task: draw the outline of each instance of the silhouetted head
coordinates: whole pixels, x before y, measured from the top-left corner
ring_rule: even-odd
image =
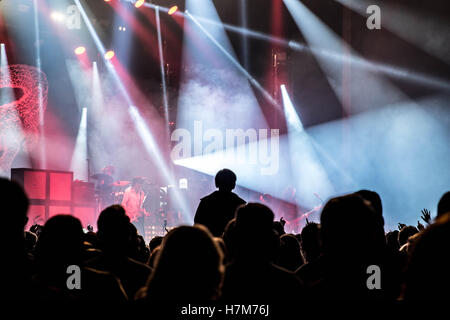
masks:
[[[98,238],[97,233],[89,231],[84,236],[84,241],[88,242],[93,248],[98,248]]]
[[[352,194],[335,198],[328,201],[323,210],[321,216],[321,235],[323,246],[323,251],[328,254],[337,255],[355,256],[357,255],[363,257],[371,254],[375,250],[380,250],[382,246],[385,246],[385,241],[382,217],[376,213],[369,202],[365,200],[357,194]]]
[[[160,236],[156,236],[152,238],[149,243],[149,248],[152,253],[154,249],[162,244],[163,239],[164,238]]]
[[[284,227],[284,225],[279,221],[274,221],[273,226],[273,228],[278,234],[280,236],[284,235],[286,233]]]
[[[138,231],[135,225],[134,225],[130,222],[128,226],[129,226],[129,234],[132,239],[132,240],[137,242],[138,236],[139,236]]]
[[[232,191],[235,187],[237,178],[234,172],[228,169],[222,169],[216,174],[215,179],[215,184],[217,188],[221,191],[226,191],[228,192]]]
[[[301,254],[300,245],[295,236],[291,234],[285,234],[280,237],[280,246],[278,252],[278,258],[276,264],[288,270],[293,272],[297,270],[303,263],[303,259]]]
[[[400,247],[407,243],[409,238],[419,232],[417,228],[413,226],[405,226],[399,231],[398,238],[398,242]]]
[[[15,182],[0,177],[0,201],[2,208],[2,223],[4,227],[0,235],[0,239],[9,241],[8,246],[16,244],[17,241],[23,241],[24,232],[24,228],[27,222],[27,213],[29,205],[29,201],[22,187]]]
[[[310,262],[316,259],[320,256],[321,251],[320,250],[320,226],[316,223],[308,223],[301,231],[300,243],[303,259],[304,257],[305,262]]]
[[[70,215],[57,215],[50,218],[45,224],[36,246],[36,257],[41,270],[65,268],[70,265],[79,265],[81,262],[84,236],[81,223],[78,219]]]
[[[9,298],[23,298],[27,287],[29,278],[28,269],[25,265],[25,243],[24,228],[27,222],[27,214],[29,202],[24,190],[16,183],[0,177],[0,197],[2,229],[0,233],[0,251],[2,255],[1,265],[2,275],[2,279],[1,286],[5,296]],[[1,160],[0,158],[0,174],[1,172]],[[0,143],[0,154],[2,152]],[[0,124],[0,131],[2,130]]]
[[[131,185],[134,189],[139,190],[141,190],[143,186],[144,182],[143,178],[139,177],[135,177],[137,178],[133,178],[132,181]]]
[[[240,231],[253,233],[258,234],[264,234],[273,231],[274,214],[270,208],[262,204],[256,203],[249,203],[239,207],[236,212],[236,228]]]
[[[393,230],[395,231],[388,232],[386,235],[386,245],[394,251],[398,251],[400,248],[400,246],[398,240],[399,231],[397,230]]]
[[[147,287],[147,297],[155,299],[197,299],[208,300],[218,297],[223,275],[223,257],[220,249],[207,229],[199,224],[193,227],[189,226],[177,227],[169,232],[164,239],[155,260],[155,265]]]
[[[236,220],[233,233],[234,240],[231,241],[237,244],[233,248],[237,256],[242,259],[271,259],[275,253],[279,244],[279,237],[278,233],[274,231],[273,226],[274,214],[270,208],[262,204],[256,203],[249,203],[239,207],[236,212]]]
[[[437,215],[438,217],[450,212],[450,191],[448,191],[442,196],[438,204],[437,213]]]
[[[113,205],[108,207],[101,212],[97,221],[98,234],[99,242],[103,249],[112,250],[118,253],[124,253],[128,245],[130,234],[130,218],[127,216],[123,207],[119,205]]]
[[[364,199],[370,202],[370,203],[372,207],[379,216],[381,222],[383,227],[384,227],[384,221],[383,214],[382,201],[380,196],[377,192],[366,190],[363,189],[356,192],[356,193]],[[384,231],[382,235],[380,232],[380,242],[382,237],[384,242],[385,238]]]
[[[449,291],[450,283],[450,265],[448,257],[448,253],[450,250],[450,213],[437,217],[436,222],[422,232],[412,246],[411,255],[407,268],[405,286],[403,296],[406,299],[450,299]]]
[[[362,198],[370,202],[375,212],[382,216],[383,212],[382,211],[382,203],[381,198],[377,192],[366,190],[363,189],[356,192],[356,194],[360,195]]]

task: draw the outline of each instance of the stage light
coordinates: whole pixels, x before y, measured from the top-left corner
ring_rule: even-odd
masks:
[[[301,119],[295,108],[293,103],[289,95],[285,85],[281,85],[281,90],[285,116],[288,132],[289,150],[289,154],[291,162],[291,168],[295,183],[295,187],[297,191],[296,197],[297,203],[312,208],[317,205],[317,199],[314,193],[318,194],[322,197],[328,198],[334,194],[334,189],[329,179],[326,171],[319,160],[311,140],[308,134],[304,129]],[[300,167],[298,164],[302,164]]]
[[[277,112],[280,112],[280,107],[278,103],[266,89],[252,76],[249,73],[239,62],[235,56],[235,55],[230,53],[231,51],[227,50],[211,33],[211,32],[204,27],[195,16],[190,13],[186,9],[186,14],[190,19],[205,35],[226,57],[230,61],[248,80],[264,97],[274,107]],[[225,29],[224,29],[222,25],[222,29],[215,29],[215,33],[219,30],[223,33]],[[226,42],[227,46],[229,46],[229,42]]]
[[[74,51],[76,55],[81,55],[85,53],[86,52],[86,48],[84,46],[80,46],[78,47],[74,50]]]
[[[169,9],[168,14],[171,15],[172,15],[178,11],[178,6],[174,5],[176,6],[173,6]]]
[[[106,67],[115,81],[118,88],[121,92],[129,107],[128,110],[131,117],[149,155],[155,160],[158,170],[162,175],[167,183],[168,184],[175,185],[176,182],[158,145],[152,133],[136,107],[134,107],[132,99],[114,66],[111,62],[107,60],[106,56],[110,51],[114,57],[114,53],[112,50],[107,52],[90,20],[86,11],[79,0],[74,0],[75,3],[80,12],[89,32],[93,39],[97,48],[101,54],[103,54],[106,61]],[[193,222],[191,211],[187,205],[186,200],[177,190],[175,193],[175,198],[182,210],[182,212],[185,216],[186,221]]]
[[[72,157],[71,164],[71,171],[73,171],[75,179],[87,181],[88,179],[88,151],[87,128],[87,108],[83,107],[82,109],[80,122],[74,150]]]
[[[146,0],[137,0],[135,3],[135,7],[138,8],[139,8],[144,5],[145,1]]]
[[[113,57],[114,59],[115,53],[113,50],[110,50],[106,52],[104,56],[106,60],[111,60]]]
[[[448,37],[443,37],[447,40],[439,41],[429,41],[430,34],[438,39],[438,30],[443,34],[450,34],[448,19],[440,19],[431,12],[416,10],[406,5],[395,5],[389,2],[385,2],[369,0],[334,0],[358,14],[365,19],[367,15],[368,6],[377,5],[382,7],[382,28],[386,30],[426,52],[447,63],[450,64],[450,56],[448,53],[448,47],[442,45],[442,43],[448,41]]]
[[[6,52],[6,48],[4,43],[1,43],[0,46],[0,67],[4,67],[8,66],[8,64]]]
[[[110,2],[112,0],[103,0],[106,2]]]
[[[133,104],[131,99],[117,72],[113,66],[107,58],[107,54],[111,60],[114,55],[114,51],[111,50],[107,52],[104,46],[93,25],[89,19],[88,15],[83,7],[80,2],[80,0],[74,0],[77,7],[78,8],[90,34],[98,50],[105,60],[107,62],[106,65],[111,75],[116,82],[121,92],[129,105]]]
[[[169,121],[169,110],[168,103],[167,88],[166,84],[165,75],[163,48],[162,39],[161,28],[159,8],[158,6],[156,9],[156,20],[157,30],[158,44],[160,63],[160,69],[162,80],[163,97],[164,109],[164,114],[165,122],[168,123]],[[170,134],[168,126],[165,126],[167,138]]]
[[[281,88],[283,103],[285,111],[285,117],[287,122],[288,128],[296,131],[300,132],[304,130],[302,123],[300,119],[290,98],[285,85],[283,84]]]
[[[64,21],[65,17],[65,15],[59,12],[53,11],[55,12],[52,12],[50,16],[51,16],[51,19],[57,22],[61,22]]]
[[[138,133],[142,140],[145,148],[149,155],[152,155],[160,171],[169,185],[176,185],[176,181],[172,171],[170,170],[160,152],[156,141],[153,135],[139,111],[135,106],[130,106],[128,110],[131,117],[133,121]],[[181,210],[185,218],[192,222],[192,213],[183,196],[175,187],[174,190],[174,199],[177,203]]]
[[[179,179],[179,189],[188,189],[188,179],[186,178],[183,178]]]

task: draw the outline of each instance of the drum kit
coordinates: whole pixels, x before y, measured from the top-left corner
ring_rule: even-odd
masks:
[[[131,182],[129,181],[117,181],[111,184],[111,185],[113,188],[113,194],[115,201],[115,203],[121,203],[126,189],[130,186]]]
[[[119,204],[121,203],[126,189],[131,185],[131,181],[127,181],[123,180],[113,181],[112,176],[102,173],[91,175],[91,179],[96,181],[96,196],[100,203],[108,204],[109,203]]]
[[[143,202],[143,206],[147,212],[157,213],[159,217],[161,209],[165,209],[165,200],[166,196],[164,190],[153,183],[148,178],[140,177],[136,177],[131,181],[123,180],[114,181],[111,175],[101,173],[91,175],[91,179],[96,181],[95,186],[95,194],[99,207],[99,211],[108,206],[114,204],[121,204],[125,193],[126,189],[131,186],[133,181],[137,180],[141,182],[145,196]]]

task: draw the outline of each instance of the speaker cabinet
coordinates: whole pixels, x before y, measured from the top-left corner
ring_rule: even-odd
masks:
[[[41,170],[21,168],[11,169],[11,180],[18,182],[24,189],[30,200],[30,207],[28,215],[29,219],[26,230],[32,225],[36,223],[43,224],[52,216],[59,214],[72,214],[72,189],[73,173],[69,172],[49,170]]]

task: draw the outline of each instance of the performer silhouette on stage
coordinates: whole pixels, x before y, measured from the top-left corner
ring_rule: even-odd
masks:
[[[145,194],[143,190],[143,182],[144,182],[142,178],[133,178],[131,186],[126,189],[124,195],[122,202],[122,206],[124,207],[126,212],[129,217],[131,222],[135,225],[140,235],[145,236],[144,231],[144,215],[148,215],[143,207],[143,202],[145,198]]]

